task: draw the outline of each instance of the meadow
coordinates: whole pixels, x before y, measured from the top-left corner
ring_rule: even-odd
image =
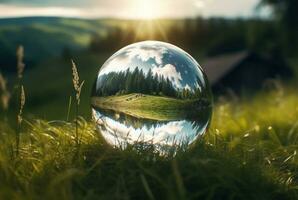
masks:
[[[24,121],[22,126],[19,156],[15,155],[15,131],[2,121],[0,128],[1,135],[0,143],[0,199],[7,199],[298,199],[297,177],[298,173],[297,149],[298,145],[298,96],[295,88],[280,88],[262,92],[251,100],[233,98],[218,101],[215,106],[212,123],[207,133],[188,148],[181,148],[176,155],[161,156],[157,154],[151,145],[133,145],[124,150],[116,149],[106,144],[96,129],[94,123],[80,118],[78,122],[79,126],[80,143],[79,152],[75,139],[75,121],[46,121],[37,119]]]
[[[162,96],[145,95],[136,93],[132,93],[132,94],[116,96],[102,97],[92,97],[91,103],[95,108],[112,110],[126,114],[134,117],[153,120],[164,121],[181,119],[187,117],[191,117],[190,114],[194,112],[196,115],[199,111],[195,108],[198,103],[198,100],[185,100]],[[204,109],[201,110],[203,113]]]
[[[90,96],[93,82],[100,66],[120,44],[111,41],[130,42],[116,29],[108,34],[106,39],[96,45],[97,51],[87,51],[90,34],[106,35],[106,31],[121,24],[125,29],[124,33],[130,33],[126,23],[112,20],[94,21],[48,18],[34,19],[33,18],[1,20],[0,44],[4,47],[0,49],[1,58],[1,70],[8,81],[8,88],[13,95],[7,113],[0,112],[0,199],[187,199],[298,199],[298,162],[297,158],[298,140],[298,107],[297,76],[290,82],[283,84],[275,79],[269,87],[261,87],[255,94],[216,96],[211,124],[207,132],[189,147],[181,147],[177,153],[172,155],[159,155],[151,145],[138,144],[130,145],[125,149],[118,149],[106,144],[91,118]],[[185,45],[199,62],[208,54],[216,52],[223,53],[244,48],[267,53],[276,41],[267,37],[276,28],[270,21],[238,20],[230,21],[211,19],[206,23],[202,20],[195,21],[199,26],[198,30],[205,29],[201,32],[187,32],[182,28],[173,29],[176,34],[170,34],[170,41],[190,45]],[[14,90],[14,83],[18,81],[15,75],[15,46],[21,42],[25,42],[25,72],[21,81],[24,86],[26,99],[21,114],[22,124],[18,127],[14,126],[17,117],[20,98]],[[85,80],[78,105],[73,89],[70,58],[77,63],[80,81]],[[144,113],[144,106],[155,106],[154,101],[161,99],[141,98],[133,101],[134,105],[142,105],[136,111],[139,116],[148,115],[152,116],[152,112]],[[169,115],[157,111],[154,115],[154,119],[164,119]],[[297,74],[297,58],[288,61]],[[171,99],[163,99],[168,104],[178,104]],[[120,97],[105,100],[112,101],[116,104]],[[192,21],[186,19],[186,26]],[[36,41],[35,50],[31,48]]]

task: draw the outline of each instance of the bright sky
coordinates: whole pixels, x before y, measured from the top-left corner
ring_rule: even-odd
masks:
[[[142,19],[160,18],[164,17],[169,18],[177,18],[201,16],[208,17],[213,16],[236,17],[249,17],[259,15],[267,15],[268,11],[256,12],[256,7],[260,0],[0,0],[0,17],[40,16],[57,16],[76,17],[91,18],[108,17]]]

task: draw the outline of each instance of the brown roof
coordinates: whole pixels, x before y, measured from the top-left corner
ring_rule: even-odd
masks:
[[[201,65],[203,68],[208,78],[211,85],[215,84],[222,78],[238,65],[241,61],[247,57],[249,53],[247,51],[243,51],[241,52],[230,54],[225,54],[218,56],[207,58],[207,60]]]

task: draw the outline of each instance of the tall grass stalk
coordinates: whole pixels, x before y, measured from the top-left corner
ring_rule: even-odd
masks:
[[[75,109],[76,121],[75,119],[76,132],[75,139],[78,150],[79,148],[80,142],[78,128],[78,120],[79,110],[80,100],[81,90],[84,83],[84,81],[83,80],[80,84],[79,76],[78,72],[77,67],[73,60],[71,60],[72,64],[73,85],[75,93],[76,101]]]
[[[17,49],[16,53],[17,59],[17,75],[19,80],[21,80],[22,79],[25,66],[24,62],[23,64],[24,54],[24,48],[21,44]]]
[[[22,114],[23,116],[23,111],[26,100],[24,87],[22,86],[21,86],[20,103],[20,107],[17,117],[17,123],[16,140],[16,155],[20,154],[19,153],[20,136],[21,132],[21,127],[23,119]]]
[[[21,44],[17,49],[16,51],[17,63],[17,80],[16,87],[15,87],[17,91],[17,97],[19,97],[20,101],[19,107],[17,111],[16,130],[16,155],[20,154],[19,153],[20,136],[21,130],[22,119],[23,110],[25,103],[25,92],[24,88],[22,84],[23,73],[24,71],[25,65],[23,61],[24,57],[24,48]]]
[[[5,112],[8,110],[10,98],[10,93],[7,88],[7,82],[6,80],[0,72],[0,98],[2,110]],[[4,118],[6,115],[7,114],[4,114]]]
[[[68,107],[67,114],[66,121],[69,121],[69,118],[71,109],[72,101],[72,96],[70,96],[69,99]]]

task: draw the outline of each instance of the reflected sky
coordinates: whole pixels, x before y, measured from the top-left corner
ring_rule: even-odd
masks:
[[[140,122],[136,117],[135,122],[139,123],[139,126],[137,127],[130,123],[127,123],[127,121],[119,120],[118,114],[113,115],[108,115],[95,109],[92,109],[92,115],[96,122],[98,129],[106,141],[111,145],[116,147],[125,148],[127,144],[144,143],[154,144],[157,148],[168,147],[178,147],[184,145],[188,145],[192,143],[198,136],[203,134],[206,130],[209,120],[202,119],[201,123],[196,123],[198,122],[183,119],[179,120],[162,122],[157,122],[153,123],[151,121],[147,123],[144,120]]]
[[[127,70],[134,71],[137,67],[142,70],[145,75],[151,70],[153,75],[157,75],[162,76],[169,79],[177,89],[185,89],[194,90],[198,88],[202,89],[206,87],[204,76],[201,68],[197,62],[191,56],[181,49],[173,45],[167,43],[154,41],[146,41],[144,42],[136,43],[123,48],[110,57],[111,58],[106,61],[102,67],[98,75],[97,88],[99,88],[101,83],[101,78],[106,75],[112,72],[123,72]]]

